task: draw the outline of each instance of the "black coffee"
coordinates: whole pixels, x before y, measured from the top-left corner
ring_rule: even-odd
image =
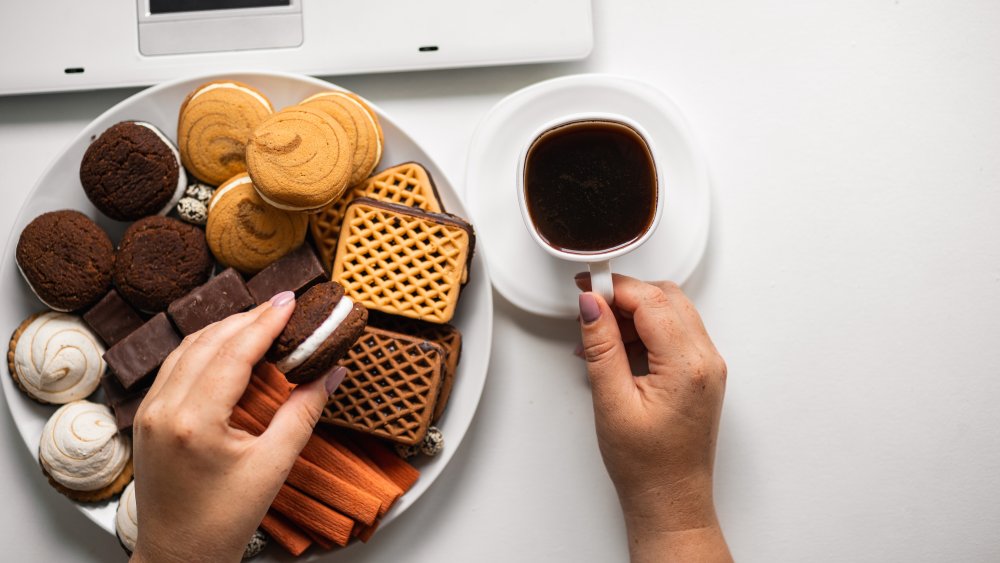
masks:
[[[581,121],[563,125],[545,132],[534,141],[527,153],[524,174],[525,194],[530,217],[542,238],[553,247],[570,252],[599,252],[624,246],[641,237],[652,224],[657,202],[657,183],[654,161],[644,140],[634,129],[620,123],[605,121]]]

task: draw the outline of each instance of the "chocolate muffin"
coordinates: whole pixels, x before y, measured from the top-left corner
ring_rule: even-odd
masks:
[[[367,309],[359,303],[354,303],[344,293],[343,287],[338,282],[326,282],[314,286],[305,292],[297,301],[295,309],[288,323],[265,356],[268,361],[273,362],[291,383],[300,384],[319,378],[337,363],[350,349],[363,332],[367,322]]]
[[[26,281],[40,300],[52,309],[63,312],[85,309],[99,300],[111,289],[112,273],[115,260],[114,249],[110,239],[103,229],[82,213],[71,210],[62,210],[42,214],[29,223],[21,233],[16,248],[16,262]]]
[[[182,196],[186,187],[186,175],[181,165],[180,154],[171,141],[153,125],[138,121],[125,121],[112,126],[100,135],[86,150],[80,168],[80,179],[86,195],[97,208],[110,218],[121,221],[129,221],[156,214],[164,215],[171,210]]]
[[[135,307],[144,312],[162,312],[171,302],[207,281],[214,264],[202,231],[196,227],[171,218],[152,216],[137,221],[126,230],[118,249],[113,278],[120,294]]]

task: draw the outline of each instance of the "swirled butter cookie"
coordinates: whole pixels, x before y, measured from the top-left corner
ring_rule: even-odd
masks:
[[[374,111],[357,96],[347,92],[323,92],[304,99],[300,105],[314,108],[324,112],[343,126],[354,145],[353,167],[349,185],[354,186],[365,180],[375,169],[381,157],[383,140],[381,129]]]
[[[274,111],[271,103],[261,92],[245,84],[234,81],[214,81],[202,85],[188,95],[181,106],[178,122],[178,146],[184,167],[200,180],[214,186],[237,174],[246,171],[245,154],[246,143],[254,129]]]
[[[209,247],[219,262],[247,274],[255,273],[303,244],[309,219],[304,215],[278,209],[266,203],[257,192],[249,175],[241,174],[232,178],[218,188],[209,203],[206,236]]]
[[[272,115],[256,128],[248,141],[246,151],[247,170],[260,196],[272,206],[288,211],[310,211],[319,209],[340,197],[347,188],[352,174],[354,148],[344,127],[320,110],[304,106],[292,106]]]
[[[97,337],[78,316],[61,313],[48,312],[30,316],[21,324],[11,337],[7,358],[10,374],[21,390],[34,400],[48,404],[62,404],[86,398],[96,390],[107,367],[102,357],[106,350]]]

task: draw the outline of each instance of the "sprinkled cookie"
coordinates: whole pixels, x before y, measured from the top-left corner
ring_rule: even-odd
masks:
[[[271,103],[262,93],[248,85],[234,81],[214,81],[202,85],[189,94],[181,105],[178,123],[178,145],[183,165],[198,179],[211,185],[218,185],[233,176],[246,170],[244,155],[247,141],[255,128],[274,111]]]
[[[270,205],[289,211],[312,211],[327,205],[341,196],[347,188],[352,173],[354,148],[343,126],[322,111],[304,106],[292,106],[272,115],[255,129],[247,144],[246,151],[247,169],[259,194]]]
[[[303,244],[308,224],[307,216],[278,209],[265,203],[254,188],[254,184],[247,174],[240,174],[220,186],[210,202],[206,230],[208,245],[219,262],[247,274],[255,273]]]
[[[108,235],[92,220],[78,211],[62,210],[42,214],[28,224],[19,237],[15,253],[17,265],[31,289],[41,301],[51,309],[64,312],[84,309],[97,302],[111,289],[112,271],[115,260],[114,248]]]
[[[214,265],[203,232],[196,227],[171,218],[152,216],[133,223],[126,231],[119,246],[114,272],[114,281],[121,295],[137,309],[147,312],[163,311],[174,300],[184,295],[207,280]]]
[[[97,337],[78,316],[62,313],[49,312],[27,317],[11,337],[7,358],[10,374],[19,387],[31,398],[44,404],[63,404],[86,398],[96,390],[107,367],[102,357],[106,350]]]
[[[343,126],[354,146],[353,167],[349,185],[353,186],[361,182],[371,174],[380,160],[382,152],[382,133],[375,113],[358,96],[345,92],[324,92],[312,96],[302,101],[300,105],[314,108],[324,112]]]
[[[150,123],[137,121],[124,121],[105,130],[87,149],[82,160],[79,174],[81,183],[88,198],[102,213],[115,220],[130,221],[151,215],[168,213],[182,196],[187,183],[178,150],[162,132]]]
[[[367,310],[344,295],[343,287],[335,282],[326,282],[312,287],[297,300],[295,309],[285,328],[277,338],[265,357],[284,373],[289,382],[299,384],[314,380],[329,371],[353,345],[364,330],[367,320]]]

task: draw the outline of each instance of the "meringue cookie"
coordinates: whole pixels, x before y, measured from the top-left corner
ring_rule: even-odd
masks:
[[[137,508],[135,496],[135,481],[131,481],[120,497],[117,509],[115,522],[117,535],[122,544],[130,554],[135,550],[138,533]]]
[[[39,448],[39,461],[48,476],[56,483],[72,491],[100,491],[114,484],[131,463],[131,440],[118,432],[114,415],[108,406],[86,401],[75,401],[60,407],[44,425]],[[117,493],[120,489],[108,491],[107,496]]]
[[[103,357],[105,350],[99,339],[80,317],[62,313],[49,312],[29,317],[17,330],[11,340],[12,359],[9,363],[12,376],[21,388],[31,397],[43,403],[63,404],[85,398],[96,390],[106,369]]]

